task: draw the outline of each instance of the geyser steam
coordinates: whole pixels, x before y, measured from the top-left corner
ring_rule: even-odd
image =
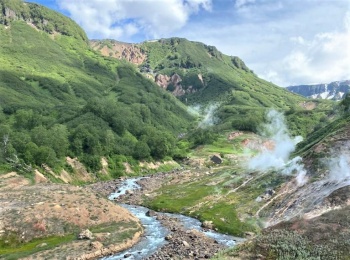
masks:
[[[274,142],[274,146],[271,150],[263,147],[262,152],[250,159],[247,167],[251,170],[263,171],[272,170],[280,170],[284,174],[293,174],[297,173],[297,181],[300,186],[306,183],[305,176],[306,172],[299,156],[289,161],[290,154],[295,150],[296,144],[302,141],[302,137],[298,136],[293,138],[289,135],[288,129],[285,123],[283,114],[274,110],[270,110],[266,116],[266,123],[261,126],[260,134]]]
[[[327,165],[329,169],[329,179],[332,181],[340,182],[345,180],[346,179],[350,178],[350,174],[349,155],[345,151],[341,151],[338,156],[329,159],[327,163],[329,165]]]
[[[188,112],[191,113],[191,114],[202,118],[198,125],[199,128],[206,128],[215,124],[217,120],[214,115],[217,108],[218,108],[218,104],[211,104],[204,108],[203,108],[200,106],[199,105],[188,107]]]

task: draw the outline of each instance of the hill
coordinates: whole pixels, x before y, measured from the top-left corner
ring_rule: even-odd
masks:
[[[1,123],[0,136],[7,141],[2,143],[0,161],[2,165],[10,163],[14,168],[25,171],[31,167],[40,167],[44,164],[57,170],[64,168],[70,173],[74,175],[73,169],[66,163],[66,156],[77,157],[92,171],[97,172],[102,169],[101,156],[105,156],[109,166],[108,171],[116,177],[124,171],[123,162],[144,159],[162,159],[173,154],[176,136],[186,130],[193,118],[186,110],[185,106],[170,94],[160,88],[153,82],[145,78],[130,63],[100,56],[89,47],[85,33],[76,23],[64,16],[37,4],[25,3],[19,0],[0,0],[0,55],[1,59],[0,80]]]
[[[314,102],[309,103],[305,98],[291,93],[285,89],[257,77],[244,63],[239,57],[226,55],[222,53],[215,47],[181,38],[172,38],[144,42],[137,44],[124,43],[113,40],[90,40],[90,46],[106,56],[129,61],[137,65],[141,73],[156,82],[160,87],[169,91],[187,105],[202,108],[202,113],[206,114],[205,108],[211,107],[214,111],[216,124],[219,131],[234,129],[251,131],[256,132],[258,126],[262,121],[267,110],[272,108],[287,112],[291,130],[298,134],[307,135],[319,121],[322,117],[326,115],[325,111],[331,107],[330,103]]]
[[[305,85],[291,86],[287,87],[288,90],[294,93],[296,93],[309,98],[318,99],[324,99],[339,100],[343,99],[350,89],[350,80],[347,80],[343,81],[338,81],[332,82],[328,84],[323,84]]]

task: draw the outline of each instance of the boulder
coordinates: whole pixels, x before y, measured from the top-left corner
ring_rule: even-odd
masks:
[[[153,217],[156,216],[156,212],[152,210],[148,210],[145,215],[149,217]]]
[[[217,164],[221,164],[223,162],[222,158],[218,155],[213,155],[210,159],[213,163]]]
[[[93,239],[93,235],[91,231],[87,229],[85,230],[84,230],[78,235],[78,239],[86,239],[90,240]]]
[[[204,228],[211,229],[215,228],[214,227],[213,222],[211,221],[204,221],[201,226]]]

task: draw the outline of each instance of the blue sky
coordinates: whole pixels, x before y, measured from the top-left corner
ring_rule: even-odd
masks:
[[[177,36],[215,46],[225,54],[239,56],[259,76],[280,86],[286,86],[300,84],[325,83],[338,80],[350,79],[350,0],[29,0],[56,10],[70,17],[85,29],[90,39],[110,38],[127,42],[140,42],[147,40]]]

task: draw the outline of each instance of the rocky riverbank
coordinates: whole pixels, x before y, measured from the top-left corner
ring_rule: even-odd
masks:
[[[221,245],[213,239],[206,236],[202,233],[196,230],[187,230],[177,218],[169,217],[162,214],[157,213],[153,213],[157,219],[161,222],[163,226],[167,227],[171,231],[165,238],[168,243],[151,256],[146,259],[151,260],[156,260],[177,258],[184,259],[207,259],[211,257],[219,251],[224,249],[225,245]]]
[[[169,230],[169,234],[164,239],[168,242],[153,254],[145,259],[151,260],[156,259],[206,259],[210,258],[220,251],[227,247],[227,246],[220,244],[214,239],[207,236],[201,232],[184,226],[181,220],[176,217],[170,216],[150,210],[147,214],[157,219],[165,227]],[[107,182],[102,182],[91,185],[94,190],[106,196],[112,193],[119,193],[124,194],[115,198],[115,201],[132,205],[141,205],[144,196],[149,196],[164,183],[178,183],[184,181],[188,181],[189,178],[196,177],[200,177],[201,174],[209,174],[206,172],[173,171],[168,173],[159,173],[140,178],[136,183],[140,185],[139,189],[122,190],[120,186],[126,180],[122,178]],[[132,257],[132,255],[126,254],[124,258]],[[238,238],[237,242],[243,240]]]

